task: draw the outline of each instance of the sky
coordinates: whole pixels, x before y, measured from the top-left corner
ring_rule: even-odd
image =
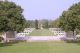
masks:
[[[23,14],[27,21],[28,20],[32,20],[39,19],[37,20],[43,19],[54,20],[58,18],[59,18],[59,17],[62,13],[62,12],[66,10],[71,6],[74,4],[79,2],[80,0],[10,0],[8,1],[13,1],[14,2],[18,5],[19,5],[24,9]]]

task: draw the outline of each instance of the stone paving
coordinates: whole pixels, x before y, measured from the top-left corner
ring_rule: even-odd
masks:
[[[64,36],[29,36],[30,37],[26,40],[28,41],[57,41],[62,40],[60,39]]]

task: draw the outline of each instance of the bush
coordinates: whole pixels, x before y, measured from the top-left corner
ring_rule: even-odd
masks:
[[[80,37],[72,38],[64,37],[59,38],[63,41],[64,41],[68,43],[79,43],[80,41]]]
[[[80,38],[65,38],[65,40],[64,41],[68,43],[79,43],[80,42]]]

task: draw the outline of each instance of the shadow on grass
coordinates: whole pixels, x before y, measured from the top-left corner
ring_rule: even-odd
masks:
[[[9,43],[0,43],[0,47],[11,46],[13,45]]]
[[[71,43],[76,44],[80,46],[80,41],[64,41],[67,43]]]
[[[26,42],[26,40],[21,40],[23,41],[19,40],[21,41],[18,40],[17,41],[9,42],[4,43],[0,43],[0,47],[13,46],[11,45],[17,44],[21,42]]]
[[[12,46],[14,44],[19,43],[17,42],[10,42],[8,43],[0,43],[0,47]]]

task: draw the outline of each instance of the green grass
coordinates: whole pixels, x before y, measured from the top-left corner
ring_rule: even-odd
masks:
[[[59,42],[27,42],[29,43],[25,42],[27,43],[23,42],[21,43],[19,43],[13,44],[9,46],[0,47],[0,53],[80,53],[80,44],[67,43]]]
[[[39,30],[35,30],[31,33],[28,35],[35,36],[50,36],[55,34],[53,33],[47,29],[41,29],[43,30],[37,29]]]

